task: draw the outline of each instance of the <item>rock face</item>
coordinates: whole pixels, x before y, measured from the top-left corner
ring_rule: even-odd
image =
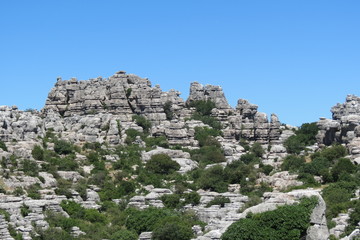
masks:
[[[98,113],[110,113],[120,115],[130,116],[134,114],[142,114],[154,122],[159,121],[166,120],[166,116],[163,109],[164,103],[169,101],[177,105],[183,106],[184,104],[181,98],[179,98],[180,93],[175,91],[166,92],[162,92],[159,86],[152,87],[150,81],[132,74],[127,74],[123,71],[119,71],[114,75],[105,80],[101,77],[87,81],[79,81],[75,78],[65,81],[59,79],[49,94],[43,111],[47,112],[51,110],[59,112],[61,116],[67,117],[77,115],[82,115]]]
[[[16,107],[0,106],[0,140],[5,142],[34,140],[35,143],[38,137],[43,137],[46,132],[50,130],[73,142],[107,142],[111,144],[123,143],[126,137],[125,130],[131,128],[141,131],[143,130],[132,119],[133,115],[142,115],[152,122],[151,135],[156,136],[166,136],[169,141],[170,145],[196,146],[194,139],[194,127],[204,125],[201,121],[189,120],[194,110],[185,107],[185,102],[180,96],[180,92],[173,90],[164,93],[157,84],[154,88],[148,79],[131,74],[127,74],[122,70],[108,78],[97,78],[84,81],[79,81],[74,78],[64,81],[59,77],[54,87],[48,95],[45,106],[40,113],[19,111]],[[270,122],[265,113],[257,112],[257,105],[251,104],[247,100],[239,99],[236,109],[231,109],[220,86],[208,85],[204,86],[196,82],[191,84],[189,97],[186,102],[190,103],[198,100],[212,100],[216,106],[212,112],[212,116],[218,119],[223,124],[224,139],[228,141],[238,141],[242,139],[249,141],[257,141],[264,144],[280,142],[280,123],[277,115],[271,114]],[[165,104],[168,109],[165,111]]]
[[[317,137],[318,141],[326,145],[329,145],[335,142],[340,143],[346,144],[348,148],[350,153],[355,158],[360,156],[360,98],[356,96],[352,95],[348,95],[345,103],[341,104],[339,103],[331,108],[332,115],[332,119],[320,118],[317,124],[320,130]]]
[[[194,101],[203,100],[207,101],[208,100],[209,100],[215,103],[216,108],[223,110],[230,110],[231,108],[227,101],[223,92],[222,88],[219,86],[208,85],[204,86],[197,82],[192,82],[190,88],[190,93],[189,97],[186,102],[189,104]]]
[[[263,143],[278,143],[281,134],[280,129],[281,124],[278,118],[275,114],[272,113],[270,123],[267,116],[265,113],[257,112],[258,106],[250,103],[246,100],[240,98],[236,107],[235,113],[233,116],[229,116],[229,128],[231,136],[235,137],[235,139],[240,139],[242,138],[251,141],[257,141]]]

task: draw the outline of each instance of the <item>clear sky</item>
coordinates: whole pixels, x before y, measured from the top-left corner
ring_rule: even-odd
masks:
[[[356,0],[220,0],[96,0],[64,0],[58,1],[40,0],[0,1],[0,105],[16,105],[23,109],[32,108],[41,109],[44,105],[47,95],[60,75],[64,80],[73,77],[83,80],[100,76],[107,77],[119,70],[149,78],[153,84],[160,84],[163,90],[176,89],[182,92],[183,99],[188,97],[190,82],[197,81],[203,84],[221,85],[230,104],[234,107],[240,97],[260,106],[259,110],[269,114],[276,113],[282,122],[298,126],[305,122],[317,121],[319,117],[331,117],[330,108],[338,102],[344,102],[347,94],[360,94],[360,1]]]

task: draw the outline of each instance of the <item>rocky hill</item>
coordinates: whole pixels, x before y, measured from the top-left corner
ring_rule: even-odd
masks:
[[[185,239],[304,239],[313,240],[345,238],[352,239],[357,234],[359,185],[357,164],[360,160],[360,97],[348,96],[345,104],[339,104],[332,108],[333,120],[321,118],[318,123],[305,124],[298,128],[281,123],[275,113],[269,117],[264,113],[258,112],[258,106],[240,98],[235,109],[230,106],[221,87],[192,82],[188,99],[183,100],[175,89],[164,93],[158,85],[153,87],[149,80],[120,71],[107,79],[99,78],[83,81],[58,79],[48,95],[44,108],[40,111],[33,110],[21,111],[15,106],[0,106],[0,191],[0,239]],[[285,222],[273,225],[267,218],[275,219],[286,211],[291,213]],[[253,233],[252,238],[246,237],[248,231]],[[341,198],[335,197],[342,190]]]

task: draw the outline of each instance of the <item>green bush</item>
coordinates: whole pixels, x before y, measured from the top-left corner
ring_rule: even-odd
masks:
[[[302,124],[302,125],[295,133],[295,135],[289,137],[284,143],[284,145],[289,153],[295,154],[299,154],[301,151],[305,149],[305,147],[314,144],[316,141],[316,137],[318,130],[318,128],[316,122],[312,123],[308,123]]]
[[[349,202],[352,197],[353,197],[355,189],[357,188],[357,184],[353,182],[347,182],[341,181],[339,182],[333,183],[323,189],[322,194],[327,206],[326,213],[328,220],[331,220],[332,218],[337,216],[341,211],[346,210],[349,208]]]
[[[358,226],[358,224],[360,221],[360,201],[358,200],[353,202],[352,210],[349,216],[351,218],[348,220],[348,224],[350,225],[347,226],[345,231],[346,235],[348,235],[352,233]]]
[[[192,119],[201,121],[205,124],[209,125],[210,126],[214,129],[221,130],[222,127],[220,122],[218,120],[211,116],[204,116],[198,113],[194,113],[192,116]]]
[[[35,236],[31,239],[38,240],[70,240],[74,239],[70,234],[61,229],[55,228],[56,227],[51,227],[44,230],[42,230],[38,231],[38,236]]]
[[[212,114],[211,113],[212,109],[216,108],[216,107],[215,103],[209,100],[205,101],[206,100],[196,100],[198,101],[193,101],[189,103],[188,107],[194,107],[196,110],[196,112],[204,116],[208,116]]]
[[[265,151],[260,143],[254,143],[251,147],[250,149],[251,153],[252,153],[257,157],[261,158],[265,152]]]
[[[266,165],[260,164],[260,167],[265,175],[269,175],[273,170],[274,168],[270,165]]]
[[[111,235],[110,240],[136,240],[138,239],[138,235],[135,233],[131,231],[123,229],[120,230]]]
[[[84,217],[83,219],[90,222],[95,223],[106,224],[107,220],[106,216],[98,212],[98,210],[94,209],[87,209],[83,210],[85,211]]]
[[[34,159],[42,161],[44,160],[44,151],[39,145],[35,145],[32,151],[32,155]]]
[[[199,204],[200,202],[201,196],[196,192],[192,192],[184,194],[185,201],[184,203],[186,204],[190,204],[194,206]]]
[[[307,229],[310,225],[310,217],[312,210],[317,203],[317,198],[311,198],[309,199],[303,199],[299,204],[282,206],[275,210],[248,216],[248,218],[242,219],[232,224],[222,236],[221,240],[297,240],[305,238]]]
[[[6,144],[2,141],[0,139],[0,149],[2,149],[4,151],[8,151]]]
[[[101,144],[99,142],[89,143],[91,142],[86,142],[83,146],[83,150],[84,150],[88,149],[98,151],[101,149]]]
[[[130,128],[129,130],[128,128],[125,132],[127,136],[125,140],[125,143],[129,145],[130,145],[135,141],[137,136],[140,136],[142,138],[144,137],[142,133],[134,129]]]
[[[217,196],[207,204],[206,207],[211,207],[213,205],[220,205],[220,207],[224,207],[226,203],[230,203],[230,199],[226,197],[221,196]]]
[[[204,127],[195,127],[195,133],[194,137],[196,141],[197,139],[199,142],[200,147],[206,146],[210,146],[215,144],[216,146],[220,147],[220,144],[213,138],[220,135],[220,131],[212,128]]]
[[[146,166],[146,168],[147,170],[156,174],[160,174],[165,175],[170,174],[180,169],[180,165],[176,162],[171,159],[168,155],[164,154],[156,154],[158,155],[153,155],[149,161],[147,161]]]
[[[289,155],[284,160],[281,166],[281,170],[286,171],[291,171],[296,172],[303,167],[305,163],[305,159],[302,157],[301,156]]]
[[[211,113],[212,109],[216,107],[215,103],[209,100],[205,101],[203,100],[199,100],[197,101],[193,101],[187,106],[190,107],[194,107],[196,111],[192,116],[193,119],[202,121],[203,123],[207,124],[213,128],[219,130],[221,129],[221,123],[213,117],[212,118]]]
[[[198,186],[203,189],[205,190],[209,190],[219,192],[226,192],[227,190],[228,184],[225,180],[225,176],[224,171],[222,166],[214,166],[205,170],[204,170],[200,177],[197,181]]]
[[[163,108],[166,115],[166,119],[168,120],[172,120],[173,118],[174,112],[173,114],[172,107],[172,102],[170,101],[166,101],[163,107]]]
[[[70,154],[74,152],[74,148],[72,144],[64,140],[56,140],[54,143],[54,151],[59,154],[63,154],[65,155]]]
[[[142,127],[144,131],[144,133],[149,133],[150,128],[151,130],[151,125],[152,125],[150,121],[143,116],[138,115],[134,115],[132,118],[136,123],[138,125]]]
[[[28,206],[24,204],[20,207],[21,216],[22,215],[24,217],[28,216],[30,213],[31,212]]]
[[[169,210],[165,209],[151,208],[151,207],[142,211],[140,210],[130,208],[125,211],[127,215],[127,220],[125,224],[126,228],[135,231],[138,235],[142,232],[150,231],[154,231],[155,225],[167,216],[170,216],[175,214]]]
[[[211,146],[204,146],[197,150],[193,150],[191,153],[191,155],[192,159],[200,163],[202,166],[215,163],[225,162],[226,160],[222,150],[217,146],[215,145]]]
[[[181,198],[180,195],[176,194],[166,194],[168,195],[163,195],[161,198],[162,201],[165,206],[165,207],[173,209],[176,208],[182,207],[182,205],[180,201]]]
[[[28,197],[32,198],[33,199],[40,199],[41,197],[41,193],[40,195],[39,191],[41,188],[40,184],[36,183],[38,184],[34,184],[29,187],[27,191],[28,195]]]
[[[38,176],[39,168],[36,162],[26,159],[22,161],[22,169],[21,169],[26,175],[36,177],[34,176]]]
[[[246,164],[259,162],[261,160],[253,153],[247,153],[242,155],[241,154],[240,160]]]
[[[145,140],[146,146],[151,148],[157,146],[165,148],[168,148],[169,146],[169,144],[166,137],[164,136],[161,136],[157,137],[147,137]]]
[[[350,174],[355,172],[356,170],[356,166],[349,160],[351,159],[344,158],[340,158],[336,164],[334,166],[331,171],[334,182],[335,181],[339,180],[341,174]]]
[[[58,170],[67,171],[75,171],[77,170],[79,166],[77,162],[75,160],[75,155],[73,154],[69,155],[68,155],[62,158],[58,157],[54,157],[50,158],[47,160],[51,165],[56,166],[57,166]]]
[[[179,217],[175,216],[169,216],[171,217],[166,217],[160,221],[154,229],[152,239],[155,240],[189,240],[193,237],[193,233],[191,227],[192,227],[190,224]]]
[[[336,159],[346,156],[347,152],[347,150],[344,146],[340,145],[333,145],[333,146],[326,148],[320,152],[321,156],[327,159],[328,159],[328,161],[332,162]]]

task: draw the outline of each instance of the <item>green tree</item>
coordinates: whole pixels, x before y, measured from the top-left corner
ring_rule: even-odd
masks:
[[[193,233],[190,224],[179,217],[175,216],[171,216],[163,219],[158,223],[153,232],[153,236],[152,239],[155,240],[189,240],[193,237]]]
[[[158,155],[153,155],[149,161],[147,161],[146,165],[146,169],[153,173],[166,175],[174,172],[180,169],[180,165],[176,162],[171,159],[168,155],[164,154],[156,154]]]
[[[8,151],[6,144],[2,141],[0,139],[0,149],[2,149],[4,151]]]
[[[39,145],[35,145],[32,151],[32,155],[34,159],[42,161],[44,160],[44,151]]]
[[[63,154],[65,155],[70,154],[74,152],[74,148],[72,144],[64,140],[56,140],[54,144],[54,151],[59,154]]]

